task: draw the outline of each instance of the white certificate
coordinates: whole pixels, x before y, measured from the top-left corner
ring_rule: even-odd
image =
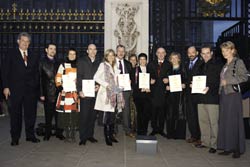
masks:
[[[95,97],[95,81],[93,80],[82,80],[82,91],[85,97]]]
[[[205,91],[204,91],[206,87],[206,76],[193,76],[192,85],[192,93],[198,93],[205,94]]]
[[[182,87],[181,76],[180,74],[178,75],[171,75],[169,76],[169,80],[170,92],[178,92],[182,91]]]
[[[77,76],[73,73],[70,73],[66,75],[62,75],[63,89],[66,93],[67,92],[76,91],[76,77],[74,76]]]
[[[123,88],[124,92],[125,91],[131,90],[130,78],[129,74],[119,74],[118,77],[118,83],[120,88]]]
[[[150,89],[150,74],[148,73],[139,73],[139,89]]]

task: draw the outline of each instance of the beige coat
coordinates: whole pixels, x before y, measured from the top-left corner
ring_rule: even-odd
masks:
[[[247,76],[248,71],[247,70],[244,63],[241,59],[234,57],[232,61],[231,61],[229,65],[225,64],[223,68],[222,67],[221,75],[223,72],[225,67],[227,66],[227,69],[225,73],[224,74],[224,78],[226,81],[227,85],[225,86],[224,87],[225,94],[235,93],[233,92],[235,92],[232,87],[232,85],[247,81],[248,77]],[[235,72],[236,75],[234,77],[233,74],[234,64],[236,60],[237,60]],[[218,92],[221,93],[222,87],[221,85]]]
[[[110,64],[106,62],[102,62],[99,66],[97,71],[94,76],[94,80],[101,85],[97,94],[97,95],[94,109],[97,110],[107,112],[115,112],[115,108],[111,106],[110,102],[108,103],[106,103],[107,93],[106,89],[109,84],[105,81],[104,72],[104,63],[108,65],[110,67],[110,71],[113,76],[114,76],[116,84],[117,84],[117,76],[120,72],[120,70],[115,66],[113,71],[111,66]]]

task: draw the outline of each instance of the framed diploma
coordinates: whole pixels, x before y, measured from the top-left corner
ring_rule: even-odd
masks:
[[[190,93],[196,93],[205,94],[205,91],[204,91],[206,87],[206,78],[208,77],[204,76],[193,76],[192,85],[192,92]]]
[[[150,89],[150,74],[148,73],[139,73],[139,89]]]
[[[178,75],[171,75],[169,76],[169,80],[170,92],[178,92],[182,91],[182,87],[181,76],[180,74]]]
[[[62,80],[63,90],[66,92],[76,91],[76,83],[75,81],[76,79],[74,74],[72,74],[70,73],[66,75],[62,75]]]
[[[93,80],[82,80],[82,91],[85,97],[95,97],[95,81]]]
[[[118,74],[118,83],[119,87],[123,89],[125,91],[131,90],[130,78],[129,74]]]

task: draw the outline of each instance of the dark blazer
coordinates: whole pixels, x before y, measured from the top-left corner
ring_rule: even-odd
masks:
[[[101,61],[99,57],[96,57],[95,61],[92,63],[90,58],[88,56],[84,56],[84,57],[79,58],[77,62],[77,90],[78,92],[82,91],[82,80],[85,79],[93,79],[94,75],[96,72],[98,68]]]
[[[185,62],[185,69],[187,74],[187,78],[186,82],[187,80],[186,84],[188,84],[187,87],[188,89],[192,89],[188,86],[190,85],[192,81],[192,77],[200,74],[201,66],[204,62],[200,56],[198,56],[198,59],[194,65],[192,69],[193,70],[189,70],[189,65],[190,61],[189,60]]]
[[[139,73],[143,72],[142,71],[140,67],[141,66],[136,66],[134,69],[133,67],[130,74],[131,82],[131,86],[133,91],[133,95],[134,99],[139,98],[149,98],[150,96],[150,92],[146,93],[147,92],[141,92],[141,89],[139,89]],[[146,70],[148,74],[148,69],[146,66]]]
[[[170,63],[166,60],[163,63],[160,69],[160,73],[158,77],[158,66],[159,68],[158,60],[157,60],[150,62],[148,65],[148,70],[150,74],[150,78],[156,80],[155,84],[151,85],[151,89],[152,103],[156,105],[156,106],[160,106],[164,105],[165,101],[165,98],[166,86],[163,82],[163,78],[167,78],[168,71],[169,71],[171,67]]]
[[[124,59],[125,73],[130,73],[132,69],[132,65],[131,64],[128,60]]]
[[[55,102],[59,91],[56,87],[55,82],[55,77],[60,63],[55,57],[54,60],[51,60],[46,56],[40,60],[39,66],[40,80],[40,96],[45,96],[45,99],[46,101]]]
[[[214,62],[216,61],[212,59],[205,63],[201,66],[201,69],[200,74],[202,75],[206,75],[207,77],[207,81],[206,86],[210,88],[209,89],[207,93],[203,95],[204,94],[200,94],[200,103],[205,104],[218,104],[219,102],[219,96],[218,91],[219,93],[220,77],[220,73],[223,65],[220,63]]]
[[[21,53],[17,47],[17,49],[13,49],[9,50],[4,59],[3,67],[2,70],[3,88],[9,88],[11,93],[11,96],[22,96],[27,94],[37,94],[39,89],[39,56],[34,54],[32,54],[28,49],[28,56],[27,65],[26,67],[23,59]]]
[[[186,85],[186,90],[185,88],[187,95],[191,95],[192,96],[192,100],[195,102],[199,102],[200,98],[199,100],[199,95],[197,94],[191,94],[191,90],[190,85],[192,82],[192,77],[200,74],[202,64],[204,63],[203,59],[199,56],[198,55],[198,59],[195,63],[192,69],[193,70],[189,70],[189,66],[190,60],[186,61],[184,67],[185,65],[185,68],[187,76]]]

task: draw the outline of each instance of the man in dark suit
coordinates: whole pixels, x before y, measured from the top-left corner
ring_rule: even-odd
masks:
[[[125,106],[122,112],[123,112],[123,116],[122,114],[123,120],[123,127],[126,135],[130,137],[135,137],[133,133],[132,132],[131,125],[130,108],[130,99],[131,91],[123,91],[123,95],[125,102]],[[131,72],[132,68],[132,66],[130,62],[125,59],[125,47],[122,45],[118,45],[116,48],[116,59],[117,67],[119,68],[120,72],[120,74],[128,74]]]
[[[191,89],[190,85],[192,84],[192,80],[193,76],[198,75],[200,72],[203,62],[202,58],[198,55],[198,52],[194,46],[190,46],[187,51],[187,54],[189,59],[186,63],[185,61],[185,69],[187,73],[186,93],[187,105],[187,117],[188,127],[192,137],[187,140],[188,143],[192,143],[199,144],[200,142],[200,129],[198,121],[198,113],[197,109],[198,99],[199,99],[197,94],[191,94]]]
[[[46,126],[44,140],[47,141],[50,139],[52,132],[52,121],[54,116],[55,121],[56,137],[61,140],[63,140],[66,138],[62,135],[63,131],[63,130],[57,127],[57,121],[56,102],[59,91],[56,86],[55,79],[60,62],[59,61],[56,57],[56,45],[52,43],[49,43],[45,49],[46,53],[47,53],[46,56],[41,59],[39,64],[40,82],[40,99],[45,102],[44,103],[45,117],[45,122]]]
[[[85,145],[87,140],[93,143],[96,143],[97,141],[94,137],[94,128],[96,117],[96,112],[94,109],[95,101],[95,97],[85,97],[84,93],[82,91],[82,80],[86,79],[89,80],[93,80],[94,75],[96,72],[98,68],[101,60],[96,57],[97,51],[96,45],[92,44],[88,45],[87,53],[88,55],[83,57],[78,60],[77,65],[77,91],[79,92],[80,100],[80,130],[79,128],[80,134],[80,140],[79,145]],[[97,84],[96,86],[96,90],[97,92],[99,86]]]
[[[166,55],[166,51],[163,47],[159,47],[156,52],[157,59],[153,61],[148,64],[148,69],[150,74],[151,82],[151,86],[152,112],[151,125],[153,129],[153,130],[150,135],[154,135],[159,133],[161,136],[166,137],[166,135],[164,132],[164,126],[166,111],[165,113],[166,106],[165,108],[166,84],[168,83],[167,74],[170,69],[170,63],[166,60],[165,59]]]
[[[21,135],[22,125],[22,115],[24,114],[25,127],[26,137],[26,141],[37,143],[41,141],[35,137],[34,128],[36,120],[37,106],[37,102],[39,86],[39,72],[38,68],[39,64],[39,56],[34,54],[28,50],[31,39],[29,34],[25,32],[19,34],[17,42],[19,47],[18,49],[11,49],[5,57],[2,70],[3,88],[4,88],[3,92],[6,100],[8,100],[8,107],[10,115],[11,135],[12,140],[10,145],[15,146],[19,144],[19,139]]]

